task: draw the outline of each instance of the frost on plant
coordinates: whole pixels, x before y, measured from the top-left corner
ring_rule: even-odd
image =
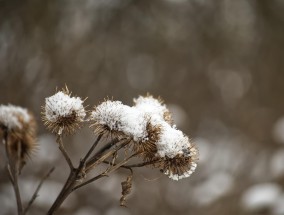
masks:
[[[42,113],[45,124],[52,132],[60,134],[63,132],[72,133],[77,129],[84,120],[86,113],[83,105],[83,101],[78,97],[71,97],[71,92],[70,94],[67,87],[66,88],[58,92],[54,95],[45,99],[45,105]]]

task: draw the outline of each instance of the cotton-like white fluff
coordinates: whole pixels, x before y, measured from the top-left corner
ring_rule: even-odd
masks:
[[[163,123],[161,132],[159,141],[157,143],[156,142],[158,151],[157,153],[160,157],[164,157],[166,156],[170,158],[172,158],[179,154],[180,155],[188,154],[188,150],[190,146],[190,143],[188,137],[187,137],[179,130],[170,126],[169,124],[165,123]]]
[[[9,129],[20,129],[23,127],[22,122],[27,123],[31,120],[31,118],[27,110],[27,109],[20,107],[12,105],[0,105],[0,124],[2,124],[8,128]]]
[[[135,108],[124,105],[119,101],[105,101],[96,107],[95,111],[92,111],[90,119],[95,121],[96,124],[105,125],[111,130],[123,132],[123,133],[132,137],[134,141],[144,141],[147,136],[146,127],[147,123],[147,119],[144,113]]]
[[[72,115],[75,111],[78,122],[79,121],[84,121],[86,114],[85,110],[83,106],[83,101],[78,97],[71,97],[68,95],[60,91],[54,95],[45,99],[45,115],[47,120],[51,122],[56,122],[59,118],[63,117],[67,117]]]
[[[139,110],[145,113],[152,115],[156,115],[162,118],[164,117],[164,113],[167,112],[168,112],[168,110],[165,105],[162,105],[159,100],[156,99],[151,96],[143,97],[144,96],[140,96],[136,99],[134,99],[135,107]]]
[[[164,173],[166,175],[173,180],[177,180],[175,181],[185,178],[190,177],[191,175],[195,170],[197,166],[197,165],[194,161],[193,163],[192,161],[191,166],[189,170],[184,172],[182,175],[174,174],[168,170]]]

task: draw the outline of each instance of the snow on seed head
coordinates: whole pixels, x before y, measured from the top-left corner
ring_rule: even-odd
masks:
[[[68,133],[72,133],[78,128],[80,128],[81,124],[84,120],[86,113],[83,104],[84,101],[79,97],[71,97],[67,87],[66,88],[58,92],[54,95],[45,99],[45,105],[43,108],[42,116],[43,114],[43,120],[48,129],[50,129],[52,132],[60,134],[65,131]]]
[[[31,119],[30,115],[27,110],[27,109],[20,107],[12,105],[0,105],[0,124],[1,124],[9,129],[20,129],[23,127],[23,123],[28,123]]]
[[[0,105],[0,136],[7,136],[7,141],[9,153],[14,157],[20,159],[21,166],[23,166],[27,159],[37,147],[36,140],[36,123],[33,116],[27,109],[20,107],[12,105]]]
[[[197,166],[198,152],[194,145],[189,147],[191,148],[188,148],[187,152],[183,154],[179,154],[172,158],[170,158],[166,156],[161,163],[160,167],[162,172],[167,175],[168,175],[168,177],[174,180],[178,180],[189,177],[195,170]]]
[[[167,108],[165,104],[164,106],[162,99],[160,98],[157,99],[152,96],[153,95],[148,94],[145,96],[139,96],[138,98],[134,99],[134,107],[135,107],[139,110],[151,115],[156,115],[167,122],[172,125],[173,123],[172,116],[170,112]]]

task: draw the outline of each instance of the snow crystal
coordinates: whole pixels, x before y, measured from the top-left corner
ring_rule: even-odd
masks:
[[[21,129],[23,125],[22,126],[22,122],[27,123],[31,120],[31,118],[27,110],[27,109],[12,105],[0,105],[0,123],[1,123],[9,129]]]
[[[61,91],[50,97],[46,98],[45,111],[45,115],[47,120],[51,122],[55,122],[61,117],[67,117],[71,115],[75,112],[78,120],[83,121],[86,114],[85,110],[83,106],[83,101],[78,97],[71,97]]]

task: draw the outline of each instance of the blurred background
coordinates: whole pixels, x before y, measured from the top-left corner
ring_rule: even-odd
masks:
[[[56,87],[61,88],[66,84],[75,95],[88,98],[89,109],[108,96],[131,106],[134,97],[149,92],[155,96],[161,96],[173,113],[177,127],[191,137],[201,152],[196,172],[189,178],[175,182],[151,168],[137,169],[134,176],[133,191],[128,200],[128,208],[119,207],[121,181],[125,180],[128,172],[120,171],[71,195],[63,206],[59,214],[90,215],[126,215],[159,214],[226,215],[249,214],[278,215],[284,214],[284,62],[284,1],[280,0],[135,0],[60,0],[38,1],[0,0],[0,103],[20,105],[33,111],[39,124],[39,149],[25,167],[20,180],[23,200],[28,201],[41,177],[55,164],[56,170],[43,186],[30,214],[44,214],[57,196],[68,173],[68,167],[58,151],[54,137],[42,125],[40,113],[45,98],[54,94]],[[16,206],[13,191],[3,167],[5,163],[3,151],[0,158],[1,167],[0,178],[0,213],[4,215],[15,214]],[[84,154],[95,138],[87,126],[75,135],[65,140],[66,147],[75,162]]]

